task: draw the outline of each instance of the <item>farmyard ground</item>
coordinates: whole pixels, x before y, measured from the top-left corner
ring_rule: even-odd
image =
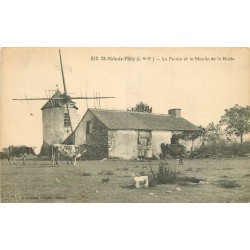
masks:
[[[21,160],[17,160],[17,166],[9,165],[8,160],[1,160],[1,202],[8,203],[60,203],[69,202],[80,203],[84,202],[99,203],[113,202],[120,203],[146,203],[183,203],[244,202],[250,202],[250,163],[249,158],[229,158],[227,159],[214,159],[184,160],[184,165],[179,166],[177,160],[173,159],[169,161],[171,166],[176,167],[181,173],[180,177],[195,177],[201,179],[206,180],[205,184],[185,183],[166,184],[153,187],[137,189],[132,187],[132,174],[138,174],[142,172],[146,174],[150,172],[150,165],[155,172],[159,165],[159,161],[147,162],[109,160],[99,161],[79,161],[77,168],[62,161],[62,167],[54,166],[52,168],[50,160],[32,159],[28,159],[23,167]],[[236,184],[236,188],[227,188],[224,184],[232,184]]]

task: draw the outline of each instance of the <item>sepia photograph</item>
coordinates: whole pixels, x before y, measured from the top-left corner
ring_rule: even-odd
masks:
[[[0,221],[1,249],[110,249],[195,249],[249,249],[250,155],[250,138],[249,121],[250,91],[249,10],[246,0],[226,2],[193,0],[189,1],[98,1],[20,1],[1,1],[0,30]]]
[[[250,202],[250,86],[249,82],[250,52],[249,48],[169,48],[165,47],[115,48],[70,47],[54,48],[10,48],[1,48],[2,68],[1,107],[1,203],[246,203]]]

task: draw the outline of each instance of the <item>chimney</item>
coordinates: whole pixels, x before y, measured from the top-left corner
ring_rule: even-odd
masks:
[[[181,117],[181,109],[177,108],[173,108],[175,109],[169,109],[168,111],[168,115],[171,115],[177,117]]]

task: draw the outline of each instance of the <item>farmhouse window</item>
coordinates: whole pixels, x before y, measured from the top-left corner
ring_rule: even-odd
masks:
[[[88,121],[86,125],[86,133],[88,134],[92,133],[92,125],[91,121]]]
[[[70,118],[68,113],[64,113],[64,125],[65,127],[69,127],[70,125]]]

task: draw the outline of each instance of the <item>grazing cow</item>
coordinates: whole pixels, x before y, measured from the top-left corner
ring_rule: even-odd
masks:
[[[35,148],[24,146],[14,146],[12,145],[8,147],[9,152],[8,154],[8,158],[10,165],[11,163],[11,159],[14,164],[16,166],[15,157],[22,157],[23,161],[23,165],[25,165],[25,158],[28,154],[32,154],[32,155],[36,156],[34,149]]]
[[[77,166],[76,159],[82,156],[87,150],[87,148],[85,144],[81,145],[71,145],[57,144],[53,144],[52,147],[52,161],[53,167],[55,164],[61,166],[59,159],[60,154],[67,158],[67,164],[69,159],[70,161],[71,159],[71,164],[72,162],[73,166]]]
[[[173,156],[178,156],[179,158],[179,163],[180,165],[183,164],[182,158],[184,157],[182,156],[187,154],[186,149],[183,145],[175,144],[166,144],[162,143],[161,145],[162,157],[166,162],[166,155],[169,154],[169,155],[175,157]]]

